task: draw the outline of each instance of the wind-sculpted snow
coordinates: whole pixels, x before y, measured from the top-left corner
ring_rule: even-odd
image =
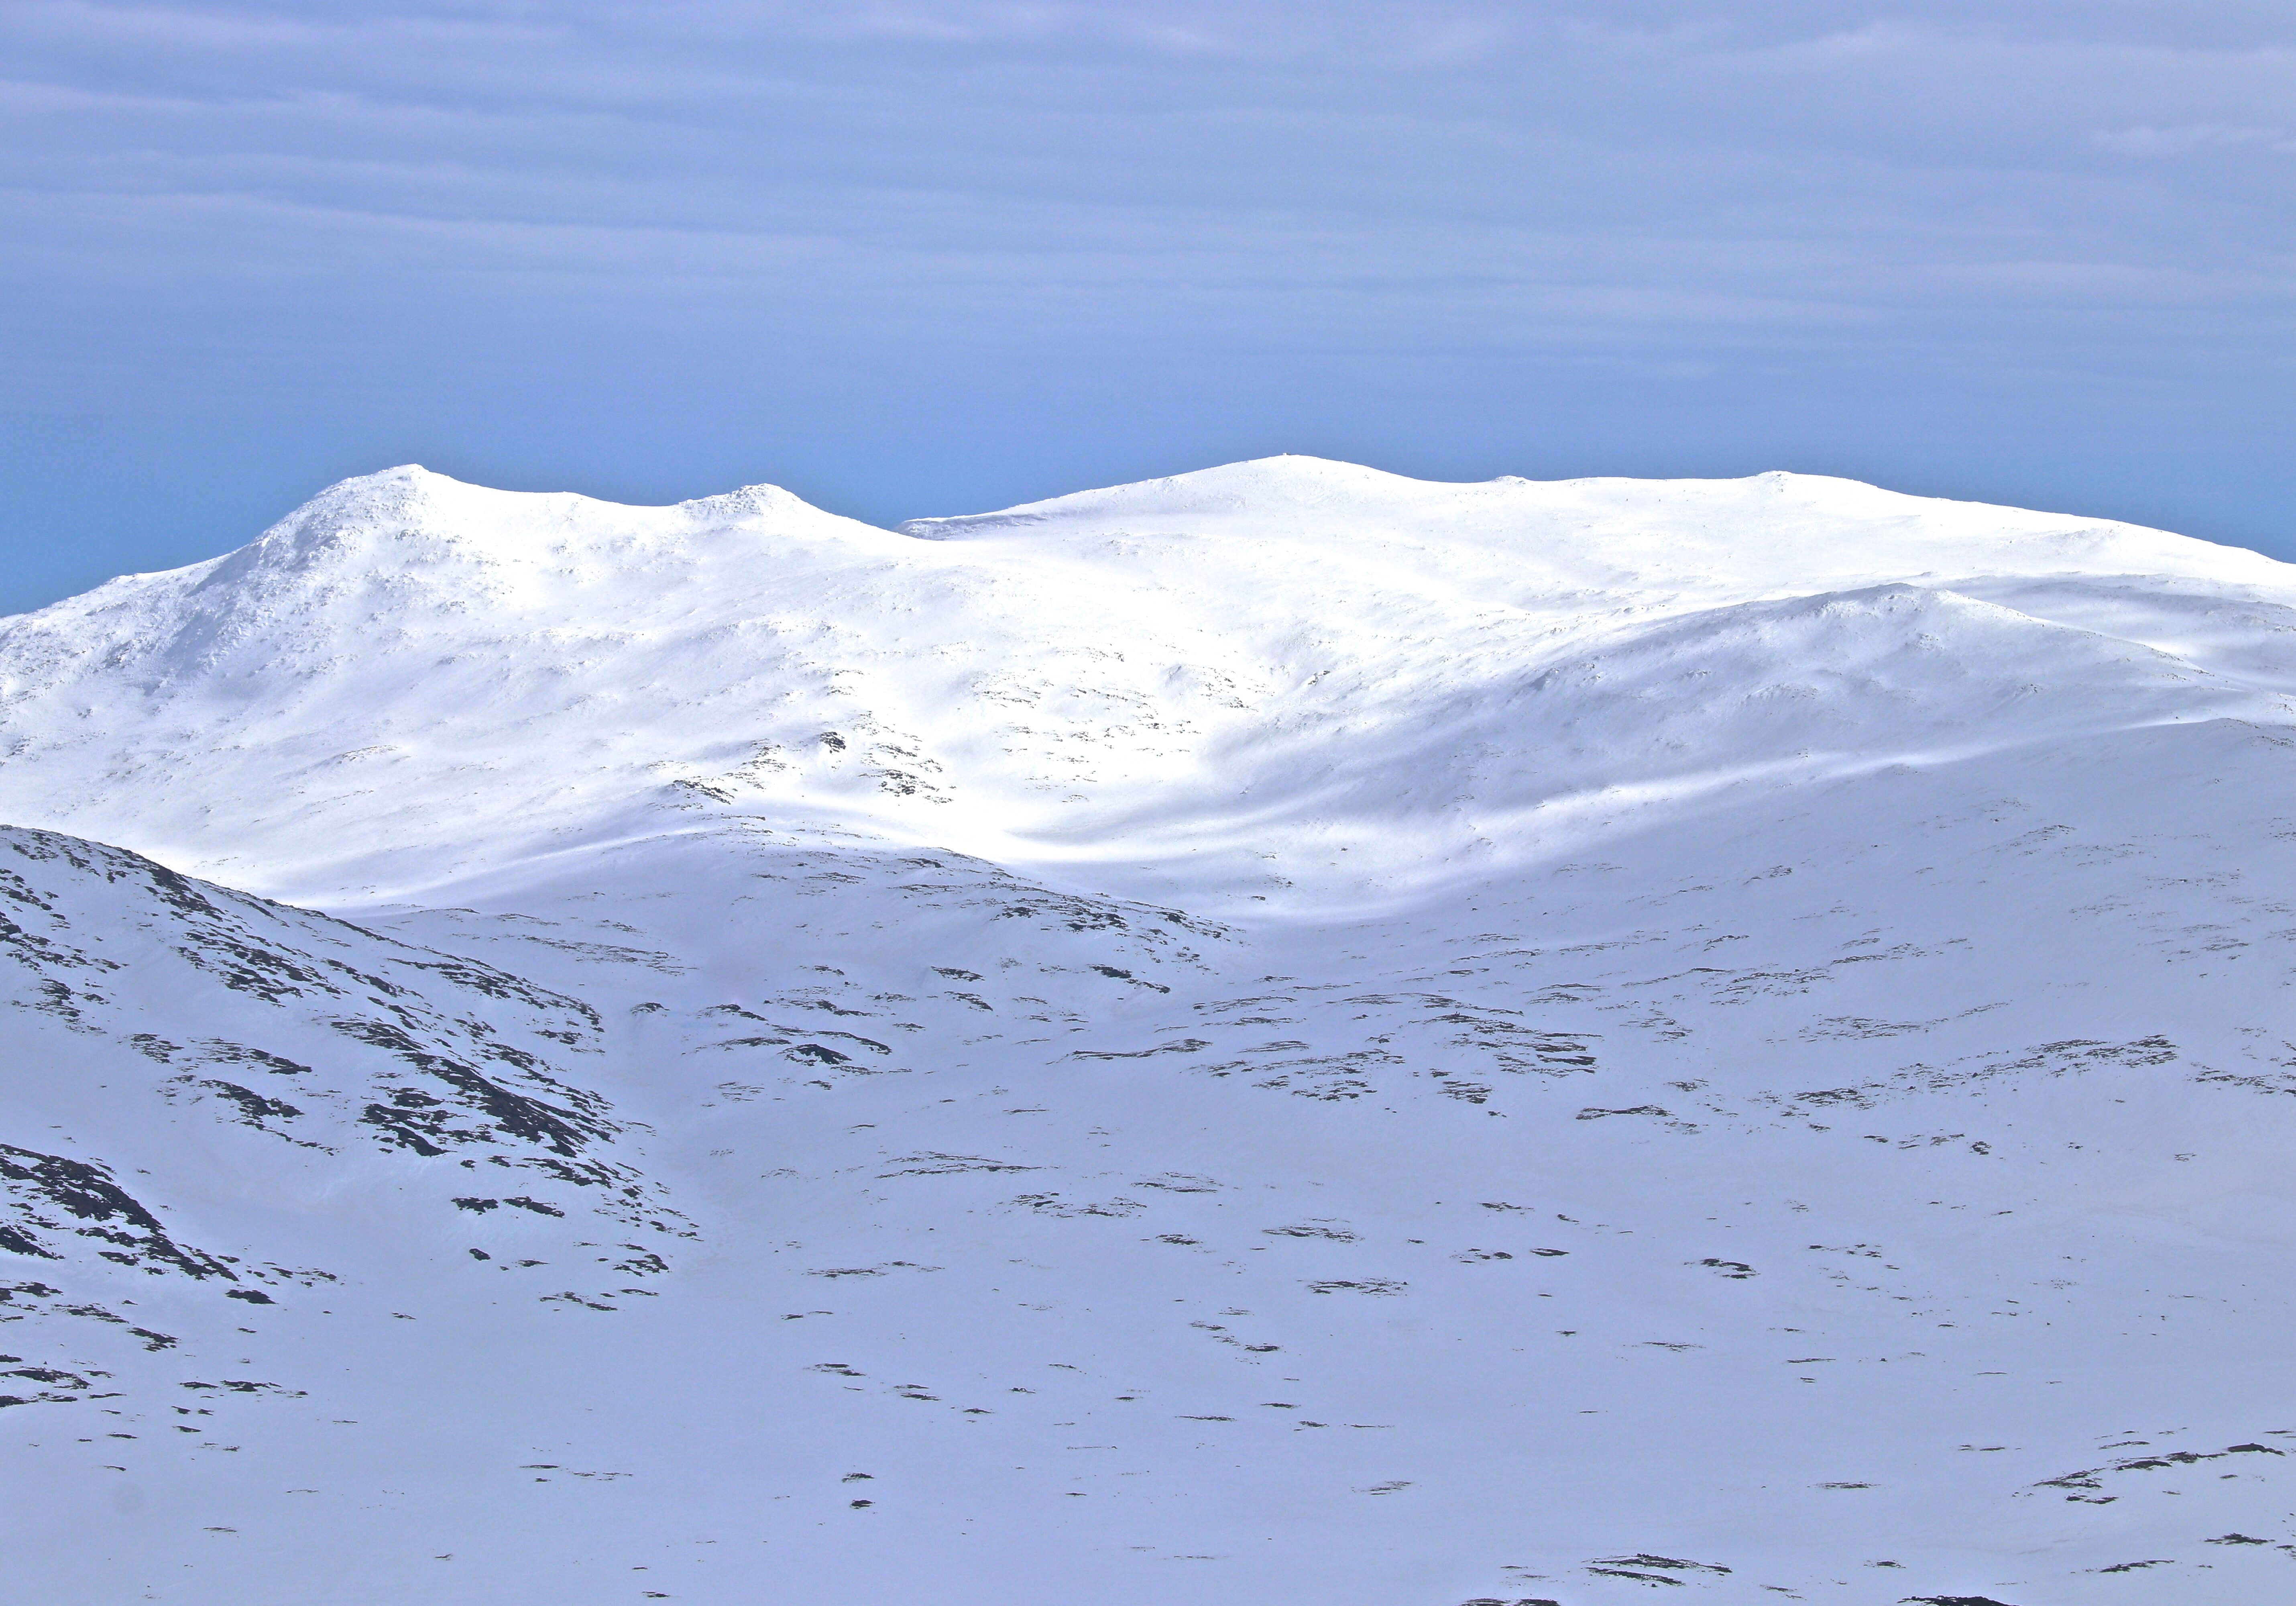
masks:
[[[2296,585],[2280,564],[2155,532],[1778,474],[1738,482],[1430,485],[1312,459],[1279,459],[882,532],[760,489],[664,510],[487,491],[409,469],[345,482],[236,555],[0,623],[0,808],[30,828],[0,834],[0,1384],[14,1575],[42,1599],[1426,1602],[2258,1602],[2296,1581],[2289,1152],[2296,1135]]]

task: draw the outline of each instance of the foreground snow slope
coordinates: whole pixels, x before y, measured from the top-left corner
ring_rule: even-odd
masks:
[[[238,554],[0,622],[0,804],[7,1010],[0,1122],[0,1389],[20,1572],[51,1600],[831,1600],[1599,1602],[1637,1598],[2256,1602],[2296,1582],[2291,1248],[2296,577],[2265,559],[2154,532],[1777,474],[1739,482],[1435,485],[1291,457],[882,532],[759,489],[664,510],[487,491],[409,469],[346,482]]]

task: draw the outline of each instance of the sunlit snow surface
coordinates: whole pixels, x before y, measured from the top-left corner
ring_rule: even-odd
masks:
[[[0,1459],[11,1586],[39,1601],[1206,1602],[1457,1606],[1465,1602],[2252,1602],[2296,1595],[2296,571],[2163,533],[1779,474],[1737,482],[1437,484],[1283,457],[887,533],[761,488],[662,510],[486,490],[408,468],[339,485],[239,553],[1,622],[0,1123]]]

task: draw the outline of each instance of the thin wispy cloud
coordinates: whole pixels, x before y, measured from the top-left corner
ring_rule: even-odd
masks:
[[[12,243],[0,271],[20,507],[63,494],[62,441],[103,481],[130,455],[232,485],[243,518],[332,473],[442,453],[472,473],[652,496],[771,475],[877,517],[953,507],[1289,444],[1444,474],[1826,466],[2043,499],[2082,463],[2268,454],[2289,398],[2275,349],[2296,309],[2287,214],[2296,17],[2266,5],[1746,4],[214,4],[20,0],[0,16],[0,218]],[[214,455],[253,437],[274,466],[224,474]],[[2019,493],[2011,453],[2056,465]]]

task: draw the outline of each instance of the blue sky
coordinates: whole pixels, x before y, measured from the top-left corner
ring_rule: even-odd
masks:
[[[1781,467],[2136,520],[2296,557],[2289,432],[2296,306],[2296,8],[2238,0],[1837,3],[1059,3],[496,0],[269,4],[12,0],[0,18],[0,612],[229,548],[332,479],[407,460],[491,484],[662,502],[763,480],[873,522],[964,511],[1280,450],[1316,452],[1430,477],[1739,474]]]

